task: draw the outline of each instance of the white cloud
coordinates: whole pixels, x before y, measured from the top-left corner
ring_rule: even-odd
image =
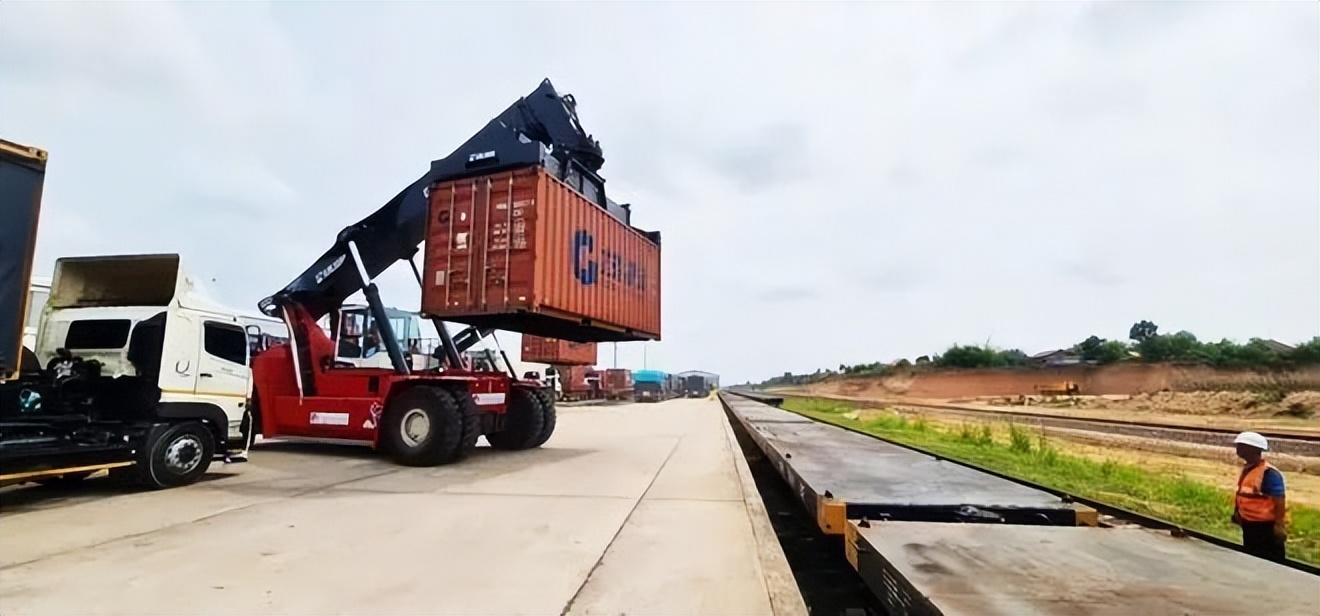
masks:
[[[1315,334],[1320,313],[1320,73],[1315,4],[1028,3],[463,5],[459,4],[1,4],[0,9],[0,135],[51,150],[38,268],[65,254],[176,249],[228,304],[247,306],[283,285],[329,245],[338,230],[372,211],[545,76],[578,97],[583,124],[603,142],[611,194],[634,204],[635,223],[664,233],[664,342],[647,347],[651,367],[714,370],[732,380],[935,352],[951,342],[993,341],[1031,351],[1068,344],[1091,334],[1121,338],[1132,321],[1145,318],[1207,338],[1263,336],[1295,341]],[[407,269],[385,274],[385,294],[401,306],[417,300]],[[642,345],[620,345],[620,363],[641,367]]]

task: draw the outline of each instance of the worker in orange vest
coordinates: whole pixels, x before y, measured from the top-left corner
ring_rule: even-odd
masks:
[[[1242,528],[1243,545],[1246,552],[1270,560],[1281,561],[1285,559],[1286,526],[1286,508],[1284,479],[1281,472],[1262,458],[1269,447],[1266,438],[1256,432],[1244,432],[1235,437],[1236,454],[1246,462],[1239,478],[1235,495],[1235,504],[1232,521]]]

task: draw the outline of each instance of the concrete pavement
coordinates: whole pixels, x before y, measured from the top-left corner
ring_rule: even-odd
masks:
[[[800,614],[806,612],[717,401],[675,400],[657,404],[562,408],[558,431],[542,449],[509,453],[480,448],[472,458],[452,466],[419,469],[394,466],[362,447],[274,442],[256,448],[248,465],[218,466],[198,485],[160,492],[118,492],[94,479],[72,493],[26,487],[0,495],[0,614]]]

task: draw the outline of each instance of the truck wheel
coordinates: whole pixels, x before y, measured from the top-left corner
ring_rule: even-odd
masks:
[[[474,443],[476,430],[470,429],[468,416],[472,414],[468,405],[460,403],[452,394],[438,387],[417,386],[400,393],[389,401],[381,425],[380,440],[386,452],[399,464],[407,466],[432,466],[456,461],[470,449],[464,447],[468,434]]]
[[[209,429],[200,422],[187,422],[172,425],[158,432],[146,445],[136,465],[138,482],[147,487],[155,489],[183,486],[197,481],[208,469],[215,452],[214,439]]]
[[[504,430],[485,435],[492,448],[504,450],[519,450],[538,446],[536,440],[540,437],[544,427],[545,418],[540,398],[531,390],[520,388],[513,388],[508,395],[509,401]]]
[[[536,390],[534,394],[541,404],[543,423],[542,429],[540,433],[533,443],[532,447],[539,447],[549,440],[555,429],[557,421],[555,403],[554,397],[548,392],[544,390]]]

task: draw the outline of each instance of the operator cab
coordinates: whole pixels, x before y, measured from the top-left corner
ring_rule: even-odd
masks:
[[[390,368],[391,364],[385,343],[381,336],[381,329],[366,305],[346,305],[336,312],[322,317],[318,323],[334,342],[336,349],[336,365],[342,367],[371,368]],[[399,345],[408,359],[412,370],[424,370],[438,366],[429,356],[437,344],[437,338],[424,336],[420,317],[416,313],[387,307],[386,314]]]

